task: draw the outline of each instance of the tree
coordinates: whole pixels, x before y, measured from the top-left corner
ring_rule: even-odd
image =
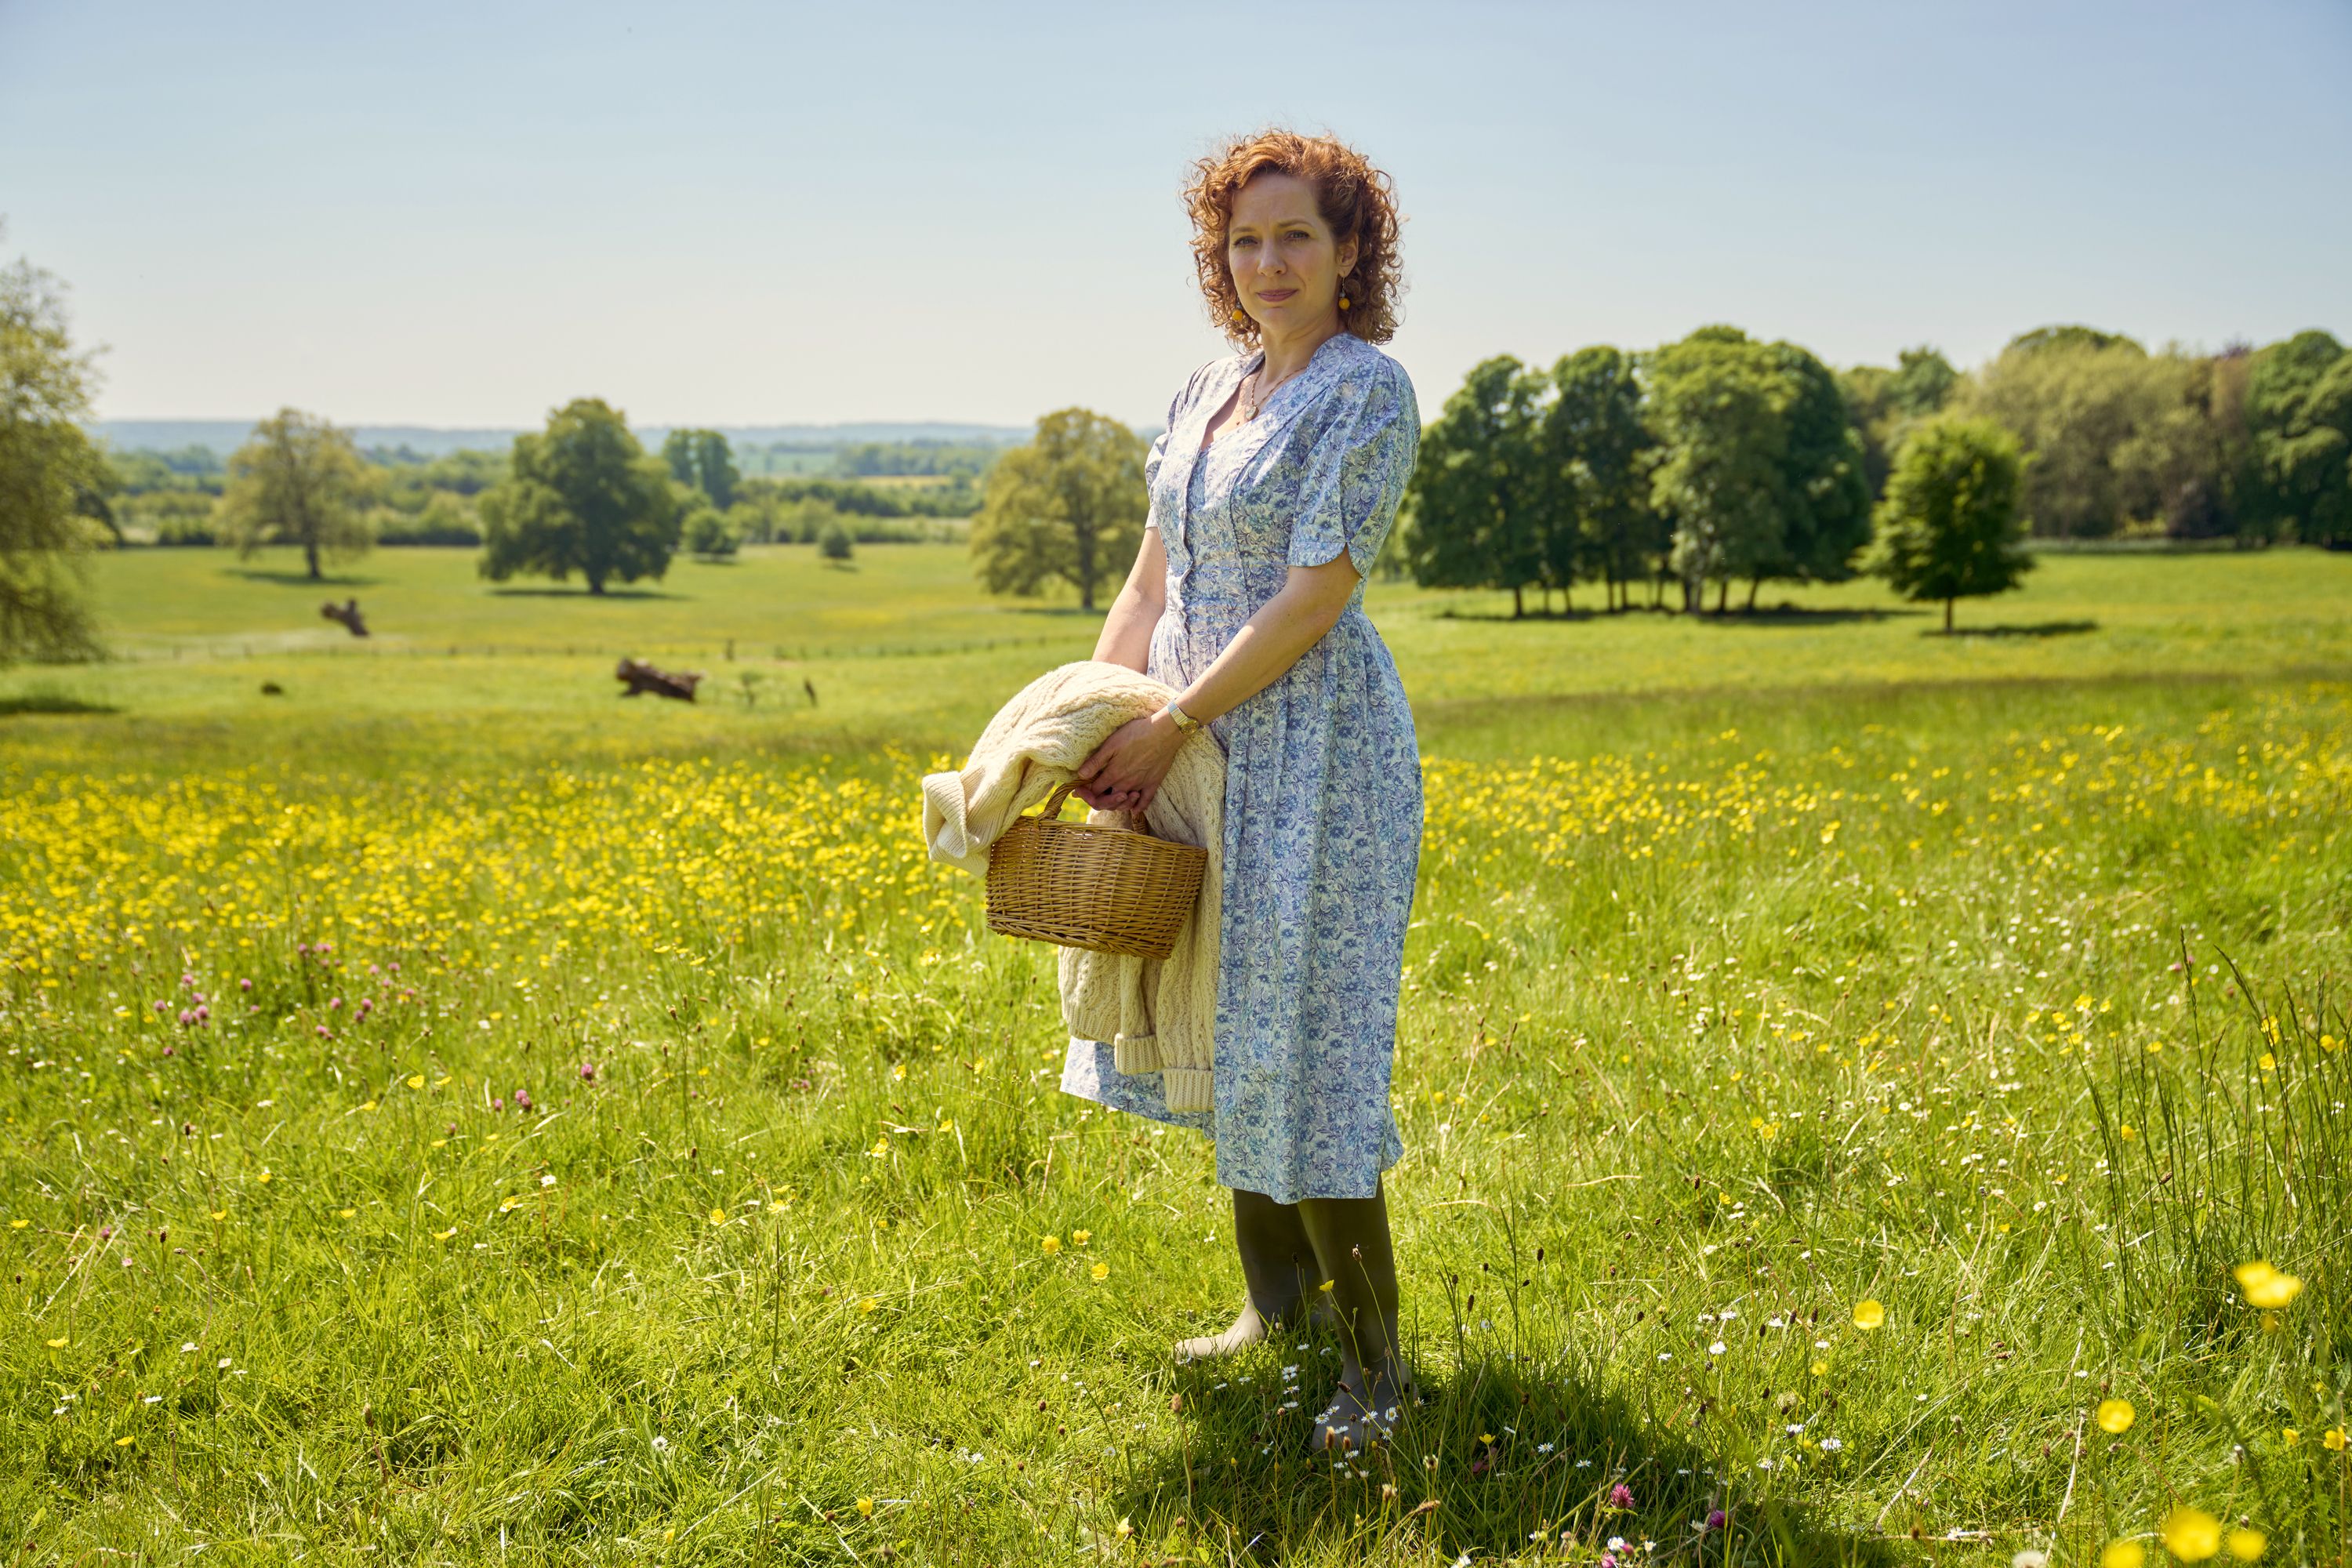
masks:
[[[2195,486],[2178,496],[2168,515],[2168,531],[2175,539],[2206,538],[2234,534],[2241,548],[2270,543],[2273,536],[2250,505],[2258,484],[2249,399],[2253,352],[2248,343],[2234,341],[2214,355],[2198,362],[2193,397],[2203,411],[2208,456],[2207,474],[2200,476]]]
[[[1958,403],[1962,412],[1992,418],[2014,433],[2033,462],[2026,471],[2022,506],[2034,533],[2061,537],[2106,537],[2159,511],[2168,449],[2194,431],[2179,414],[2184,391],[2176,367],[2155,363],[2137,342],[2085,328],[2045,328],[2016,338],[1976,379]]]
[[[2015,437],[1990,419],[1947,418],[1929,423],[1907,440],[1878,510],[1880,542],[1871,567],[1897,592],[1912,601],[1943,600],[1945,633],[1952,632],[1953,603],[1958,597],[1997,594],[2013,589],[2034,561],[2022,548],[2023,528],[2018,503],[2023,460]]]
[[[1559,588],[1566,602],[1577,578],[1590,574],[1580,529],[1574,473],[1545,454],[1541,438],[1546,408],[1553,396],[1551,384],[1540,371],[1515,369],[1495,410],[1493,460],[1501,527],[1489,537],[1489,585],[1508,587],[1513,594],[1514,619],[1524,616],[1524,587],[1537,586],[1543,614],[1549,615],[1549,592]]]
[[[738,493],[740,476],[726,437],[716,432],[705,432],[697,451],[698,484],[715,508],[723,511],[732,505]]]
[[[715,509],[723,512],[735,503],[740,478],[725,435],[709,429],[674,429],[665,438],[662,454],[675,480],[702,493]]]
[[[708,560],[731,557],[736,553],[741,542],[732,513],[722,514],[708,503],[698,501],[687,514],[682,528],[683,542],[688,551]]]
[[[1675,520],[1671,565],[1685,584],[1685,608],[1698,608],[1707,581],[1719,584],[1718,613],[1727,606],[1729,581],[1741,576],[1755,580],[1778,569],[1784,557],[1784,465],[1788,450],[1789,409],[1795,389],[1766,350],[1735,327],[1706,327],[1649,356],[1653,426],[1664,455],[1652,478],[1652,504]]]
[[[2352,355],[2329,333],[2310,330],[2255,353],[2245,390],[2252,451],[2250,510],[2272,531],[2292,531],[2296,538],[2313,543],[2352,543]]]
[[[86,554],[105,541],[105,528],[83,512],[83,497],[105,492],[106,461],[77,423],[89,416],[92,354],[73,349],[58,281],[23,258],[0,271],[0,664],[22,658],[58,659],[95,657],[100,651],[87,593]]]
[[[1899,352],[1897,369],[1890,379],[1889,396],[1894,406],[1906,416],[1916,419],[1927,418],[1941,411],[1959,382],[1958,373],[1938,351],[1925,345]]]
[[[776,542],[820,543],[829,527],[842,522],[845,513],[829,501],[814,497],[803,497],[788,502],[779,502],[772,537]]]
[[[1874,503],[1882,495],[1892,464],[1895,447],[1900,445],[1903,428],[1909,422],[1894,403],[1892,389],[1895,373],[1879,365],[1857,364],[1836,373],[1838,386],[1863,446],[1864,477]]]
[[[1398,546],[1416,584],[1425,586],[1510,588],[1515,619],[1524,615],[1523,590],[1528,583],[1565,583],[1574,574],[1575,519],[1562,482],[1547,483],[1537,434],[1542,383],[1511,355],[1499,355],[1475,365],[1423,437],[1402,509],[1406,523]]]
[[[2128,336],[2077,324],[2047,326],[2015,335],[2004,348],[2004,353],[2030,354],[2052,348],[2099,351],[2116,348],[2145,353],[2142,345]]]
[[[486,545],[477,569],[486,578],[501,582],[519,573],[548,575],[562,583],[576,570],[586,579],[591,595],[602,595],[608,582],[663,577],[680,540],[680,508],[664,461],[646,454],[618,412],[598,398],[580,398],[551,413],[546,431],[516,437],[507,479],[483,493],[479,504]]]
[[[366,552],[373,540],[362,510],[373,489],[374,475],[353,444],[350,433],[320,417],[288,407],[258,424],[250,438],[229,458],[229,481],[215,509],[220,531],[247,558],[267,544],[292,544],[302,550],[310,580],[322,579],[321,558],[348,559]]]
[[[1862,440],[1864,472],[1873,503],[1881,496],[1893,462],[1909,428],[1942,411],[1961,381],[1958,374],[1938,350],[1923,346],[1900,351],[1897,368],[1858,364],[1838,374],[1835,381],[1848,406],[1848,416]]]
[[[1643,421],[1642,394],[1633,356],[1605,345],[1584,348],[1558,361],[1550,374],[1554,396],[1542,412],[1538,441],[1546,462],[1566,477],[1583,574],[1601,577],[1612,609],[1620,608],[1620,586],[1660,572],[1671,542],[1664,521],[1651,504],[1650,472],[1657,458],[1656,443]]]
[[[1093,611],[1097,584],[1121,577],[1140,542],[1149,505],[1142,477],[1147,444],[1126,426],[1104,415],[1072,406],[1040,417],[1033,441],[1006,452],[991,470],[982,506],[971,529],[970,546],[979,580],[987,592],[1034,595],[1048,580],[1064,580],[1078,590],[1083,608]]]
[[[1862,438],[1853,428],[1834,377],[1816,357],[1797,345],[1779,341],[1767,350],[1790,388],[1784,449],[1780,458],[1783,534],[1779,567],[1751,578],[1750,607],[1762,575],[1837,583],[1853,576],[1853,557],[1871,539],[1873,500],[1866,478]],[[1904,373],[1897,373],[1898,398]]]
[[[2126,526],[2139,531],[2162,531],[2176,537],[2229,532],[2229,509],[2223,489],[2227,455],[2212,408],[2212,361],[2168,349],[2138,361],[2132,392],[2132,425],[2111,456],[2117,500]]]
[[[1685,583],[1685,606],[1697,600],[1704,581],[1719,584],[1718,612],[1726,606],[1731,579],[1748,579],[1750,611],[1764,578],[1836,582],[1853,574],[1853,557],[1869,540],[1871,506],[1863,439],[1852,426],[1846,403],[1832,374],[1809,352],[1790,342],[1759,343],[1736,328],[1716,325],[1650,355],[1654,426],[1665,454],[1653,479],[1653,504],[1675,518],[1675,567]]]

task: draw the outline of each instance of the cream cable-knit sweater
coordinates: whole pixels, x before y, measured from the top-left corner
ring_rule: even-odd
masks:
[[[1062,1011],[1072,1037],[1113,1042],[1116,1070],[1131,1075],[1160,1071],[1165,1102],[1175,1112],[1213,1109],[1213,1029],[1219,963],[1225,762],[1219,742],[1204,729],[1187,737],[1145,816],[1158,836],[1206,849],[1207,860],[1197,902],[1165,961],[1061,946],[1057,963]],[[961,772],[933,773],[923,777],[923,830],[929,856],[985,877],[990,847],[1018,816],[1037,807],[1120,725],[1155,711],[1177,695],[1173,688],[1121,665],[1090,659],[1064,664],[1032,681],[992,717]],[[1123,826],[1126,814],[1094,809],[1086,821]]]

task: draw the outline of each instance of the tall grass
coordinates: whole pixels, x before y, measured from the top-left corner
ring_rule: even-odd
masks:
[[[1204,1141],[1062,1097],[1050,950],[987,935],[974,880],[922,858],[914,779],[957,758],[898,746],[633,756],[404,743],[238,768],[204,723],[122,744],[112,716],[53,719],[0,763],[0,1255],[14,1321],[0,1337],[0,1521],[26,1562],[230,1552],[240,1560],[860,1562],[1600,1560],[1787,1563],[2095,1558],[2184,1503],[2267,1531],[2271,1562],[2346,1561],[2347,1380],[2344,973],[2352,692],[2341,684],[1992,688],[1522,714],[1508,738],[1423,725],[1429,808],[1393,1092],[1409,1153],[1391,1175],[1412,1348],[1429,1391],[1392,1449],[1339,1467],[1302,1451],[1338,1358],[1314,1333],[1180,1371],[1168,1346],[1237,1304],[1229,1218]],[[2283,1309],[2249,1308],[2232,1269],[2259,1258],[2302,1283]]]

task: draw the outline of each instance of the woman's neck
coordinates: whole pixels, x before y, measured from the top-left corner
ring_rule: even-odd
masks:
[[[1279,338],[1268,331],[1261,338],[1264,356],[1261,372],[1262,384],[1272,384],[1285,380],[1303,370],[1320,346],[1343,330],[1336,310],[1321,321]]]

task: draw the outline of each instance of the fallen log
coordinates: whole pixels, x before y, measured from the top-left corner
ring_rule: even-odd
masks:
[[[619,661],[615,676],[627,688],[618,695],[632,698],[648,693],[682,701],[694,702],[697,685],[706,677],[699,671],[667,672],[641,660],[625,657]]]

